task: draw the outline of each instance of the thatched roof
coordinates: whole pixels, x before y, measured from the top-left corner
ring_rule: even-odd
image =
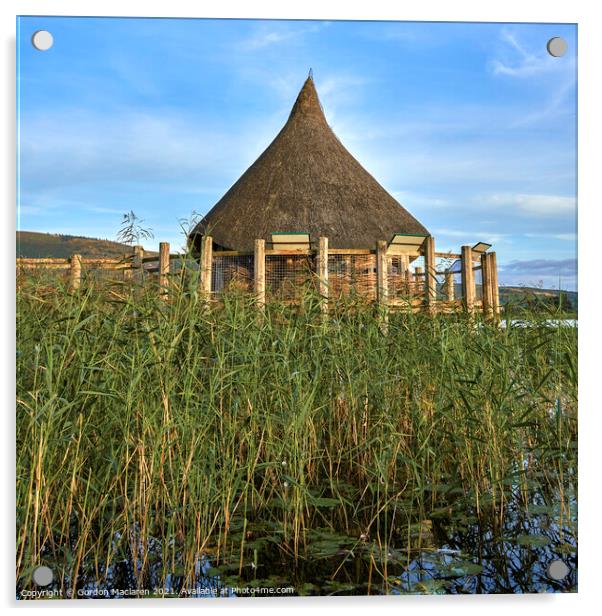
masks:
[[[378,240],[390,240],[395,233],[428,234],[427,230],[380,185],[345,148],[328,125],[322,110],[311,75],[304,83],[285,125],[269,146],[191,232],[191,239],[198,248],[201,234],[210,233],[216,246],[232,250],[252,250],[257,237],[270,242],[272,232],[309,232],[314,242],[321,236],[327,236],[331,248],[373,248]]]

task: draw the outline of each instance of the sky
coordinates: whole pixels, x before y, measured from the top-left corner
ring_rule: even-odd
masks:
[[[359,162],[436,237],[437,250],[459,251],[460,245],[486,241],[497,251],[500,284],[520,284],[575,290],[577,265],[576,74],[577,26],[568,24],[452,23],[18,17],[18,190],[17,229],[115,239],[124,213],[133,210],[155,237],[143,243],[148,250],[167,240],[175,251],[185,244],[185,231],[194,217],[206,213],[273,140],[285,121],[310,68],[330,127]],[[31,34],[40,29],[51,31],[55,43],[48,51],[38,51],[31,45]],[[546,42],[559,35],[568,42],[568,52],[559,59],[547,54]]]

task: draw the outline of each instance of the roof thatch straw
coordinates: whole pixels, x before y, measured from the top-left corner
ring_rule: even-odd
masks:
[[[217,248],[246,251],[253,249],[255,238],[264,239],[269,243],[273,232],[309,232],[313,242],[320,236],[327,236],[331,248],[373,248],[378,240],[390,240],[395,233],[428,234],[427,230],[386,191],[358,162],[345,148],[327,124],[311,75],[304,83],[285,125],[269,146],[191,232],[190,238],[198,250],[202,234],[210,234]]]

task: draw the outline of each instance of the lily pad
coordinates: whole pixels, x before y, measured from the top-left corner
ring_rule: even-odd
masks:
[[[550,539],[544,535],[534,534],[530,535],[522,535],[516,538],[516,543],[519,545],[534,547],[542,547],[551,543]]]
[[[450,564],[449,568],[452,575],[459,577],[477,575],[481,573],[484,568],[480,565],[475,563],[469,562],[456,562]]]

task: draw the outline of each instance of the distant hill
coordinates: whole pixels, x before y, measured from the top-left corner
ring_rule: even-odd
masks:
[[[503,286],[499,288],[500,294],[500,303],[503,305],[511,304],[525,306],[531,304],[546,304],[551,307],[558,306],[560,302],[561,307],[569,311],[576,311],[578,308],[578,292],[552,289],[543,289],[535,287],[509,286]]]
[[[43,233],[27,231],[17,231],[16,242],[16,256],[28,258],[66,258],[74,254],[79,254],[83,257],[94,257],[119,258],[132,252],[132,246],[104,239],[98,239],[79,236]]]
[[[542,308],[545,306],[552,308],[560,306],[566,310],[575,312],[578,308],[578,293],[574,291],[569,291],[553,289],[545,289],[536,287],[518,286],[499,286],[500,305],[504,306],[511,305],[516,308],[521,307]],[[455,296],[458,298],[462,296],[462,284],[455,284]],[[477,296],[481,295],[481,286],[476,284]]]
[[[514,308],[522,308],[541,309],[545,307],[554,308],[561,307],[569,312],[574,312],[578,310],[578,293],[575,291],[567,291],[555,289],[541,289],[537,287],[528,287],[502,286],[500,289],[500,304],[503,306],[511,306]],[[457,282],[454,286],[454,293],[457,298],[462,297],[462,285]],[[476,284],[477,297],[480,297],[482,293],[480,284]],[[445,292],[443,286],[437,285],[442,297]]]

